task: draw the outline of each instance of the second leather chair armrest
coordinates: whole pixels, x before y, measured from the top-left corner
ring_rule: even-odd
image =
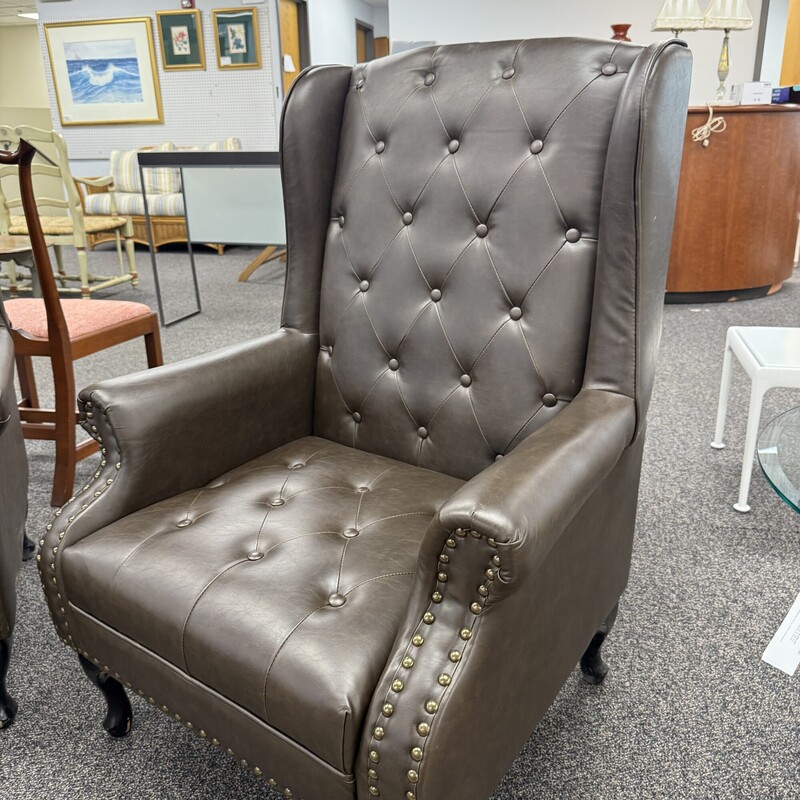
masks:
[[[634,400],[621,394],[598,390],[583,390],[564,410],[547,425],[530,436],[508,455],[471,479],[439,510],[438,523],[446,531],[461,529],[474,530],[495,539],[505,552],[506,577],[514,580],[516,570],[535,570],[546,557],[562,530],[568,525],[585,500],[612,470],[631,439],[636,422]]]
[[[103,510],[87,522],[87,529],[95,530],[132,512],[189,489],[203,485],[219,475],[285,443],[311,433],[315,361],[318,353],[318,337],[285,328],[271,335],[174,364],[98,383],[79,392],[82,426],[99,441],[103,452],[102,467],[84,490]]]

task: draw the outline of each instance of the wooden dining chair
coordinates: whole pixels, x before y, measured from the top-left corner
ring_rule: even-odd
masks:
[[[98,443],[93,439],[76,444],[77,411],[73,361],[140,336],[144,336],[148,367],[160,366],[163,362],[157,316],[146,304],[112,300],[93,300],[90,304],[79,300],[60,300],[33,190],[31,164],[37,150],[22,138],[15,153],[0,152],[0,164],[18,164],[21,197],[42,294],[42,299],[11,299],[4,304],[10,321],[22,399],[19,406],[25,438],[55,441],[56,450],[55,468],[51,504],[60,507],[72,496],[77,461],[98,450]],[[55,409],[40,408],[32,364],[33,356],[50,358],[55,387]]]

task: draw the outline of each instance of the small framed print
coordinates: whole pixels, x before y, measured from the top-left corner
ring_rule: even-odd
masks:
[[[220,69],[249,68],[261,68],[261,57],[258,30],[257,8],[241,8],[216,9],[211,11],[214,22],[218,65]]]
[[[161,47],[162,65],[164,70],[206,69],[200,10],[188,10],[186,11],[160,11],[156,12]]]

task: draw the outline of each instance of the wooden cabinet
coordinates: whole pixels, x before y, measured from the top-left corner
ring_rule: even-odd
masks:
[[[792,273],[798,230],[798,213],[800,209],[800,105],[714,107],[714,117],[724,117],[727,127],[723,132],[712,133],[707,147],[692,140],[692,130],[704,124],[709,116],[707,107],[691,108],[688,116],[667,286],[667,301],[707,301],[762,296],[777,290]]]

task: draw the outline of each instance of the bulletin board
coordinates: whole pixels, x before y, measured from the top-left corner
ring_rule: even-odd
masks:
[[[104,0],[92,4],[90,0],[78,2],[40,6],[39,34],[45,61],[45,73],[55,129],[65,137],[71,159],[106,159],[112,149],[124,150],[170,142],[178,146],[203,146],[230,136],[239,137],[243,150],[278,150],[279,109],[273,72],[272,46],[277,33],[271,30],[268,4],[257,5],[262,64],[261,69],[241,70],[219,70],[216,64],[216,46],[210,6],[200,9],[206,58],[206,70],[163,70],[155,11],[169,8],[166,2],[136,3],[136,17],[152,16],[158,71],[164,111],[164,124],[122,124],[61,127],[43,25],[52,22],[74,22],[114,18],[122,15],[105,13],[112,5]],[[82,16],[74,12],[91,7],[98,12]],[[151,6],[150,14],[142,6]],[[224,1],[214,5],[225,6]]]

